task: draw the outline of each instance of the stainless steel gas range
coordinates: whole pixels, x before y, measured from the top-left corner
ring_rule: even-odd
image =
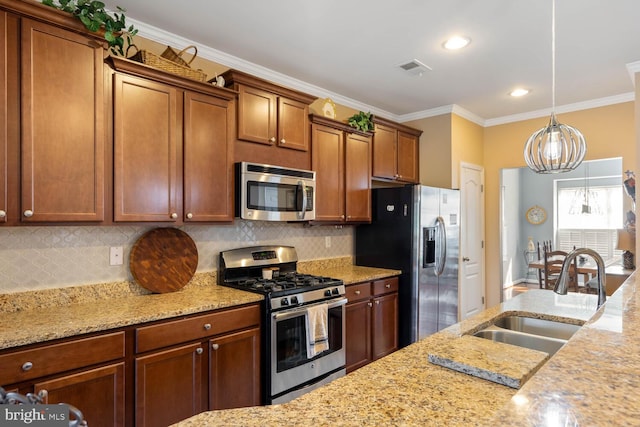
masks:
[[[344,375],[346,358],[345,349],[345,288],[342,280],[298,273],[296,269],[298,260],[295,248],[288,246],[256,246],[220,252],[218,284],[264,295],[262,331],[262,367],[263,399],[265,404],[283,403]]]

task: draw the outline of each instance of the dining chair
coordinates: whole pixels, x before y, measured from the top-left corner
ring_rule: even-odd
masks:
[[[554,251],[550,250],[544,252],[544,267],[541,271],[540,286],[543,289],[554,289],[558,279],[564,261],[567,255],[567,252],[558,250]],[[569,270],[569,277],[568,290],[571,291],[578,292],[578,283],[577,266],[576,262],[573,262]]]

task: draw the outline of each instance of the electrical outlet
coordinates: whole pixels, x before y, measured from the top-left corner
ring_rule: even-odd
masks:
[[[120,265],[124,264],[123,263],[123,247],[119,246],[121,247],[110,247],[110,258],[109,256],[110,264],[111,266]]]
[[[325,246],[326,248],[330,248],[331,246],[331,238],[330,236],[326,236],[325,239]]]

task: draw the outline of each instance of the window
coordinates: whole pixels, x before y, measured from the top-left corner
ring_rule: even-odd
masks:
[[[563,182],[559,181],[558,185],[556,209],[557,226],[556,235],[557,249],[569,251],[576,247],[587,247],[596,251],[606,260],[620,255],[620,251],[615,250],[617,234],[615,230],[623,228],[623,193],[621,185],[601,185],[577,186],[577,181]]]

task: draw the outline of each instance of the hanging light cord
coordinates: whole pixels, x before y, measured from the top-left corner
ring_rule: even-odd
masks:
[[[552,108],[551,110],[553,115],[555,112],[555,94],[556,90],[555,73],[556,49],[555,44],[556,33],[555,35],[556,30],[555,21],[555,0],[552,0],[552,27],[551,31],[552,39],[552,45],[551,49],[552,53]]]

